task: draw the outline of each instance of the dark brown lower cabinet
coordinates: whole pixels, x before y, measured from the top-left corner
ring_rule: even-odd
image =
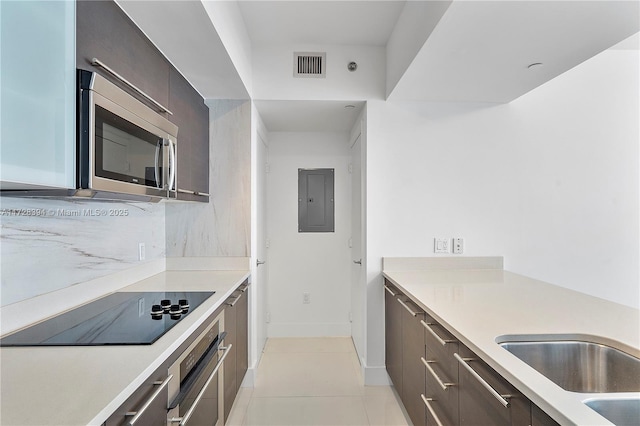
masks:
[[[224,346],[232,345],[231,351],[224,361],[224,377],[223,381],[224,393],[224,415],[225,423],[228,418],[236,396],[248,367],[248,300],[247,281],[225,301],[224,324],[224,329],[227,333],[224,342]]]
[[[398,394],[402,399],[402,353],[403,349],[402,328],[402,307],[397,301],[397,296],[401,293],[387,281],[385,282],[385,364],[387,372]]]
[[[426,425],[425,408],[421,395],[425,393],[425,370],[422,361],[425,355],[425,343],[424,329],[421,323],[425,317],[425,312],[408,300],[396,299],[397,304],[401,305],[402,329],[402,401],[411,419],[414,426],[422,426]]]
[[[427,425],[459,425],[459,412],[458,405],[459,397],[458,364],[453,354],[458,352],[458,341],[434,320],[428,316],[422,324],[424,328],[426,347],[426,357],[422,360],[425,371],[425,397],[423,401],[427,409]]]
[[[166,365],[159,368],[124,402],[109,418],[104,424],[104,426],[114,426],[127,425],[135,418],[135,425],[166,425],[167,418],[168,382],[168,375]],[[171,380],[180,380],[177,376]]]
[[[531,405],[529,400],[525,397],[514,387],[464,345],[460,344],[460,350],[456,357],[459,363],[459,400],[460,426],[514,426],[518,425],[527,426],[531,425]]]
[[[561,426],[541,409],[536,405],[532,403],[531,406],[531,426]]]

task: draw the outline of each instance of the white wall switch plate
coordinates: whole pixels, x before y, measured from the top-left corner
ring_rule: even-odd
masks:
[[[303,304],[310,304],[310,293],[303,293]]]
[[[453,241],[453,253],[456,254],[462,254],[464,250],[464,239],[462,238],[454,238]]]
[[[139,243],[138,250],[138,255],[139,261],[142,261],[146,259],[146,256],[145,243]]]
[[[449,253],[449,239],[445,238],[434,238],[434,253]]]

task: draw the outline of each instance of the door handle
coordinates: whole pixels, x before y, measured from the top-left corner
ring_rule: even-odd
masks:
[[[361,265],[362,263],[362,259],[358,259],[360,260],[354,260],[353,263],[356,264]]]
[[[262,261],[258,260],[256,262],[256,266],[258,266],[262,265],[266,263],[266,261]]]

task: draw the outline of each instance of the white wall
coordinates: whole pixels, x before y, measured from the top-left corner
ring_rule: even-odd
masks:
[[[223,44],[250,96],[253,95],[252,87],[253,83],[251,49],[251,43],[237,0],[232,0],[228,1],[202,1],[203,5],[213,24]]]
[[[458,105],[400,102],[368,102],[367,177],[368,299],[367,362],[370,366],[383,365],[384,354],[380,260],[381,256],[433,256],[433,237],[465,237],[465,255],[504,255],[506,269],[633,307],[640,307],[639,280],[639,164],[638,51],[606,51],[508,105]]]
[[[350,335],[349,311],[350,307],[350,270],[351,260],[348,242],[350,235],[350,179],[348,168],[350,154],[348,133],[274,133],[269,134],[268,206],[269,274],[268,309],[270,316],[268,331],[269,337],[286,336],[321,336]],[[297,223],[298,217],[298,168],[335,168],[335,233],[298,233]],[[304,292],[310,293],[311,304],[302,304]]]
[[[405,3],[403,10],[386,45],[386,95],[389,96],[408,68],[452,2],[448,1],[409,1]]]
[[[254,69],[253,92],[253,99],[304,100],[340,100],[385,99],[385,72],[386,64],[384,47],[367,46],[309,45],[283,45],[281,46],[255,46],[252,60]],[[326,78],[293,78],[293,52],[326,52]],[[353,60],[359,65],[355,72],[348,71],[347,64]]]

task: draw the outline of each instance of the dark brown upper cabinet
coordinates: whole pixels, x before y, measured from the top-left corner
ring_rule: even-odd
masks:
[[[209,111],[202,97],[162,54],[115,2],[107,1],[78,1],[76,12],[76,68],[98,72],[126,90],[128,89],[105,70],[92,64],[93,59],[96,58],[171,112],[162,114],[179,128],[177,139],[177,183],[179,200],[209,202]]]

